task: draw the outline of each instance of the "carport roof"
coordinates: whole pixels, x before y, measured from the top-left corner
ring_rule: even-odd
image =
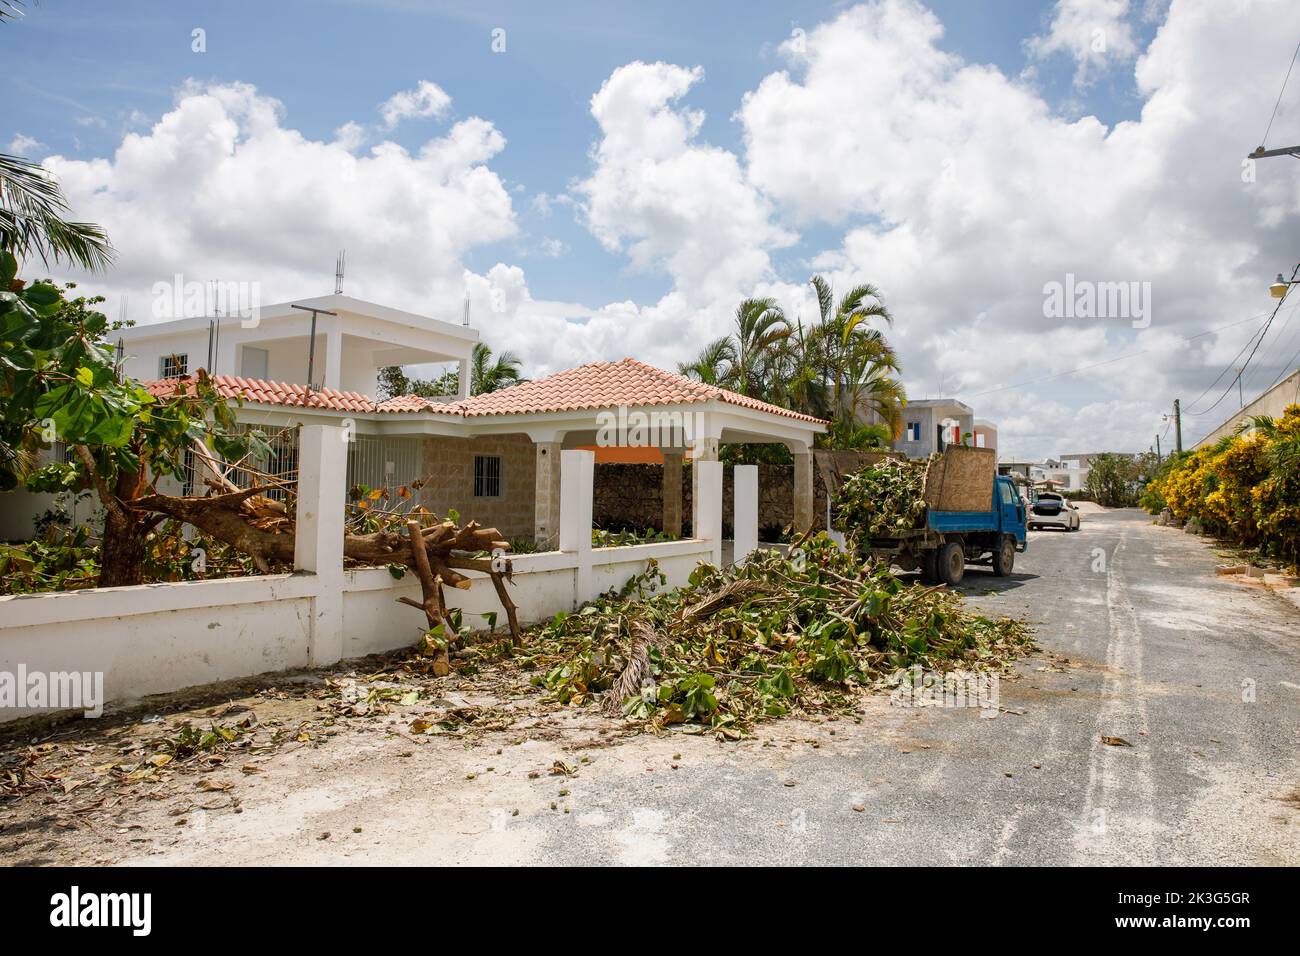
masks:
[[[302,385],[223,375],[212,376],[212,383],[222,397],[262,404],[354,413],[384,413],[405,414],[425,412],[449,417],[474,418],[554,413],[614,408],[686,405],[714,401],[813,425],[826,425],[825,421],[627,358],[621,361],[591,363],[464,400],[439,401],[413,396],[401,396],[378,402],[365,394],[325,389],[312,390]],[[192,377],[145,382],[148,392],[158,397],[170,397],[192,381]]]

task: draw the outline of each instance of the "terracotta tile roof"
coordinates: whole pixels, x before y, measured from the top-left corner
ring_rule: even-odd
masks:
[[[700,403],[711,399],[795,420],[820,424],[822,420],[687,378],[629,358],[618,362],[591,363],[462,401],[441,403],[414,396],[401,396],[378,402],[363,394],[325,389],[310,391],[305,386],[223,375],[213,376],[214,386],[223,397],[264,404],[364,413],[399,413],[429,412],[466,418],[584,410],[623,406],[634,407]],[[143,383],[150,393],[162,398],[174,394],[180,384],[194,381],[189,377]]]
[[[468,417],[502,414],[522,414],[593,409],[626,406],[632,407],[697,403],[717,399],[723,402],[805,422],[822,423],[821,419],[802,414],[627,358],[619,362],[590,363],[541,378],[470,398],[455,406]]]
[[[241,398],[245,401],[263,404],[364,413],[370,412],[418,410],[413,407],[389,407],[389,402],[377,403],[370,397],[360,393],[339,391],[325,388],[312,391],[301,385],[231,376],[218,375],[211,378],[218,394],[227,399]],[[194,380],[188,376],[182,379],[167,379],[143,383],[147,390],[158,398],[174,395],[182,384],[191,384]],[[420,410],[426,405],[422,400],[418,400]]]

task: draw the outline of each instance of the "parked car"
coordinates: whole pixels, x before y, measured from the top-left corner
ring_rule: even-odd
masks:
[[[1038,495],[1028,514],[1027,525],[1029,529],[1040,529],[1050,527],[1058,527],[1068,531],[1078,531],[1081,521],[1080,516],[1075,504],[1059,494],[1047,492]]]

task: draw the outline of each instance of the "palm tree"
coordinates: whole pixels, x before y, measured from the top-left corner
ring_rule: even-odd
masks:
[[[738,306],[735,317],[736,325],[734,356],[729,385],[734,390],[750,397],[762,397],[771,391],[772,383],[770,377],[773,368],[775,348],[790,335],[791,329],[780,306],[771,298],[744,299]]]
[[[503,352],[493,360],[493,351],[487,344],[480,342],[474,345],[471,360],[471,395],[477,395],[494,391],[507,386],[517,384],[523,381],[520,374],[522,364],[520,359],[510,351]]]
[[[0,153],[0,248],[21,259],[37,255],[47,267],[53,262],[66,262],[92,272],[104,271],[112,262],[114,250],[103,228],[95,224],[70,221],[64,218],[69,208],[57,183],[39,163]]]
[[[693,362],[679,364],[679,372],[706,384],[718,386],[724,386],[731,381],[736,362],[736,347],[730,335],[709,342]]]
[[[790,327],[780,306],[771,298],[743,299],[735,312],[735,331],[709,343],[693,362],[679,364],[679,371],[704,383],[724,387],[748,396],[764,398],[772,391],[774,365],[777,347],[790,333]]]
[[[899,370],[897,358],[880,331],[867,325],[871,319],[878,318],[891,325],[893,320],[878,288],[867,282],[851,289],[836,303],[829,283],[822,276],[813,276],[810,281],[817,295],[819,313],[818,323],[809,333],[801,335],[804,352],[797,360],[807,367],[802,375],[813,380],[805,384],[806,399],[813,413],[835,420],[846,434],[856,429],[861,421],[873,414],[889,427],[895,439],[902,433],[902,410],[906,396],[896,377]]]

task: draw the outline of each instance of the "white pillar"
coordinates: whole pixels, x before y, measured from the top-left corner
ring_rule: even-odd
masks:
[[[460,360],[458,370],[458,398],[464,400],[470,396],[471,380],[470,365],[469,358]]]
[[[315,574],[317,584],[309,630],[309,661],[312,666],[324,666],[338,661],[343,655],[342,599],[343,583],[343,552],[347,458],[351,430],[335,426],[305,425],[300,430],[298,493],[295,527],[295,569]]]
[[[740,566],[758,546],[758,504],[759,498],[758,469],[757,465],[741,465],[733,467],[733,563]]]
[[[342,337],[341,322],[338,316],[330,318],[326,333],[324,372],[322,383],[325,388],[340,390],[341,386]]]
[[[594,487],[595,452],[585,450],[566,450],[561,452],[560,513],[559,551],[575,555],[577,560],[574,607],[596,596],[592,591],[592,567],[591,552]]]
[[[721,565],[722,550],[723,464],[717,461],[704,460],[692,463],[695,470],[695,522],[693,530],[695,537],[710,542],[712,546],[712,564]]]

